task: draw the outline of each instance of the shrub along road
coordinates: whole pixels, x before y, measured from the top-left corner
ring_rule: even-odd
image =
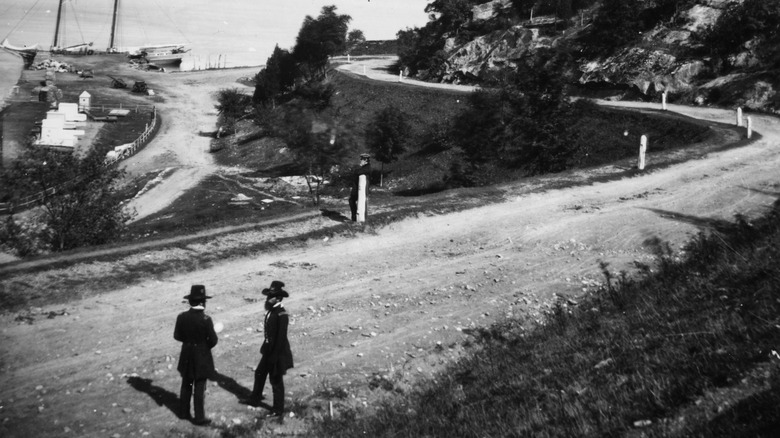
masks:
[[[780,195],[780,124],[775,117],[753,115],[754,127],[761,137],[745,146],[708,154],[683,163],[608,182],[525,194],[520,185],[503,187],[510,196],[505,202],[452,214],[412,218],[351,238],[336,238],[280,248],[215,264],[193,272],[173,274],[73,301],[0,316],[0,434],[10,437],[109,436],[169,436],[195,428],[172,413],[180,381],[175,369],[179,344],[172,339],[173,324],[191,284],[204,284],[212,296],[207,312],[226,326],[213,353],[221,379],[209,385],[205,408],[216,424],[202,436],[220,436],[217,427],[253,423],[258,413],[237,401],[252,383],[252,370],[259,357],[263,311],[261,290],[273,280],[284,280],[291,296],[284,301],[291,315],[290,337],[296,365],[285,380],[294,417],[262,426],[285,433],[302,432],[308,419],[327,414],[331,401],[337,414],[347,408],[370,409],[384,389],[369,389],[380,378],[403,391],[463,353],[470,328],[512,316],[527,315],[538,322],[560,296],[570,305],[576,305],[578,295],[600,283],[599,261],[609,262],[612,270],[630,269],[634,262],[652,263],[658,242],[669,242],[675,251],[715,220],[731,220],[735,214],[759,215]],[[171,249],[151,251],[112,263],[77,263],[67,268],[3,278],[4,288],[21,281],[32,287],[55,282],[68,292],[70,279],[105,275],[143,261],[152,267],[182,253],[204,253],[222,245],[253,241],[274,230],[253,231]],[[670,110],[705,120],[733,123],[733,111],[670,105]],[[621,101],[610,105],[645,108],[653,105]],[[616,171],[609,166],[585,171],[593,173]],[[724,135],[715,141],[738,141],[738,137]],[[148,151],[149,156],[163,155],[155,150],[157,140]]]

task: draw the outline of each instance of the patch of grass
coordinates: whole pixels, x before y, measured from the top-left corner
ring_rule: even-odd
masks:
[[[525,323],[520,319],[507,320],[483,330],[472,353],[412,393],[382,406],[375,415],[360,417],[355,413],[320,422],[310,436],[532,436],[536,437],[611,436],[640,433],[644,436],[670,436],[674,428],[679,436],[769,436],[780,427],[780,410],[776,408],[776,391],[771,376],[762,376],[764,390],[734,405],[721,405],[719,415],[705,415],[682,425],[673,425],[677,410],[694,404],[705,392],[733,384],[759,364],[780,360],[769,354],[780,342],[780,305],[776,295],[780,287],[780,201],[768,215],[751,223],[741,218],[698,236],[679,254],[663,249],[657,271],[641,265],[639,277],[610,273],[604,265],[607,285],[572,309],[559,302],[548,315],[547,323],[529,332],[519,329]]]
[[[335,72],[330,80],[337,90],[333,97],[332,107],[325,111],[327,117],[336,120],[362,142],[367,124],[377,112],[391,105],[402,110],[410,123],[410,138],[406,151],[397,161],[384,166],[384,185],[403,197],[437,192],[448,188],[444,180],[450,175],[453,162],[459,160],[457,150],[436,141],[447,142],[445,133],[453,121],[467,105],[469,92],[425,88],[407,84],[375,81],[342,72]],[[655,156],[702,142],[712,134],[707,124],[694,119],[659,111],[630,111],[580,104],[578,110],[581,117],[575,129],[579,131],[580,148],[587,152],[576,168],[586,168],[628,159],[635,160],[638,154],[640,135],[647,135],[649,139],[648,152],[652,158],[648,165],[656,165]],[[276,140],[258,137],[256,127],[246,122],[233,140],[220,143],[219,151],[215,155],[220,164],[245,166],[257,170],[256,176],[275,176],[299,173],[289,154],[278,153],[282,145]],[[516,180],[524,176],[522,172],[497,165],[489,165],[480,173],[479,186]],[[382,165],[378,162],[373,162],[376,183]]]

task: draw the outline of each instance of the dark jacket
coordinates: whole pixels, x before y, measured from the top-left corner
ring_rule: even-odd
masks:
[[[289,321],[289,317],[283,306],[275,306],[266,315],[264,326],[264,342],[261,348],[262,361],[267,361],[272,374],[276,375],[281,374],[285,374],[287,369],[293,368],[293,358],[287,334]]]
[[[211,350],[218,343],[218,337],[214,330],[212,319],[201,309],[191,309],[178,315],[174,332],[174,339],[182,342],[182,346],[177,369],[183,378],[195,380],[211,378],[215,370]]]
[[[359,177],[362,175],[366,175],[366,187],[367,191],[370,179],[370,175],[372,171],[370,163],[365,165],[360,166],[353,176],[351,189],[350,196],[357,199],[359,188]]]

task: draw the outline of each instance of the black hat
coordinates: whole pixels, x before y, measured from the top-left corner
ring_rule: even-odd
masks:
[[[365,153],[360,155],[361,160],[370,160],[370,154]]]
[[[184,299],[193,300],[205,300],[213,297],[206,295],[206,290],[204,285],[192,285],[191,288],[190,294],[184,297]]]
[[[283,289],[285,285],[283,282],[274,280],[271,284],[269,288],[263,289],[262,294],[268,296],[269,298],[273,297],[277,297],[284,298],[289,297],[289,294]]]

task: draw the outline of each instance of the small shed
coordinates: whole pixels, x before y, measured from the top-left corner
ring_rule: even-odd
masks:
[[[78,111],[83,113],[89,111],[91,108],[91,95],[87,91],[83,91],[79,96]]]

